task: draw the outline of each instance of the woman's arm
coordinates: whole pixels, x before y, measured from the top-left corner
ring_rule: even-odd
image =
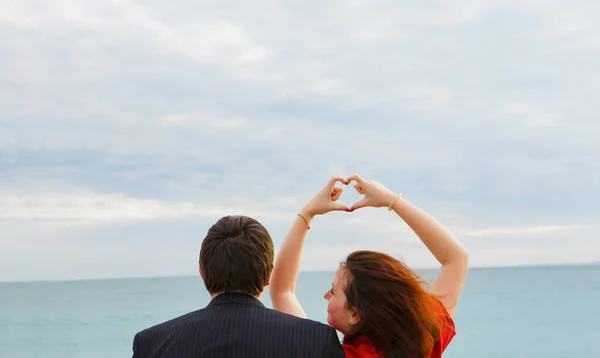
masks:
[[[348,178],[348,180],[356,180],[357,184],[355,187],[359,193],[364,194],[365,198],[352,206],[352,210],[365,206],[386,207],[393,202],[392,208],[407,224],[417,235],[442,266],[429,291],[439,298],[450,315],[453,317],[467,275],[468,267],[469,252],[447,229],[428,214],[377,182],[364,180],[357,175]]]
[[[406,222],[417,235],[441,265],[440,271],[430,287],[430,292],[439,298],[452,318],[453,317],[465,282],[468,269],[468,262],[470,254],[466,248],[443,226],[427,213],[400,197],[392,206],[393,210]]]
[[[301,217],[297,216],[290,229],[277,255],[274,266],[269,285],[269,292],[273,307],[276,310],[299,317],[305,318],[307,317],[295,294],[295,288],[300,266],[300,261],[304,242],[308,230],[307,224]],[[300,213],[310,224],[312,217]]]
[[[306,315],[295,294],[295,288],[300,266],[300,262],[303,246],[310,224],[315,216],[324,214],[331,211],[337,210],[350,211],[348,207],[335,203],[342,194],[343,189],[334,185],[339,181],[346,184],[345,179],[341,177],[333,177],[329,182],[300,212],[293,223],[277,255],[274,266],[269,285],[269,293],[274,309],[286,313],[299,317],[306,318]]]

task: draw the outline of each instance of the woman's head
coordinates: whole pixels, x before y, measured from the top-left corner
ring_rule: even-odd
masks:
[[[440,334],[440,324],[438,318],[439,307],[437,301],[424,287],[419,277],[403,263],[386,254],[370,251],[358,251],[349,255],[338,271],[332,285],[332,289],[325,294],[328,304],[328,323],[349,338],[363,334],[372,340],[376,348],[388,358],[393,357],[422,358],[429,354]]]

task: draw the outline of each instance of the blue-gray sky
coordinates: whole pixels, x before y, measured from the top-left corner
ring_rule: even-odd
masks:
[[[199,245],[209,225],[224,214],[247,214],[265,222],[278,248],[297,211],[333,175],[361,174],[387,185],[446,224],[471,249],[473,266],[497,266],[600,261],[600,167],[599,163],[600,105],[600,3],[593,1],[319,1],[90,1],[7,1],[0,3],[0,272],[1,281],[196,274]],[[350,214],[336,213],[316,219],[307,239],[303,270],[335,269],[346,253],[357,248],[371,248],[393,253],[415,267],[435,267],[435,261],[405,225],[386,210],[367,209]],[[349,204],[359,197],[349,191],[341,200]]]

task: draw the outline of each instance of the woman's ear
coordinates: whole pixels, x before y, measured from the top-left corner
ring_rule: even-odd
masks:
[[[353,326],[354,326],[360,323],[361,319],[359,312],[356,310],[352,310],[351,314],[350,325]]]

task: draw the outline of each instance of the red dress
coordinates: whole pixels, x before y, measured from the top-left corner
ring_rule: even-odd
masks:
[[[351,341],[345,337],[342,346],[345,352],[347,358],[385,358],[382,353],[377,353],[371,340],[365,336],[354,337]],[[436,342],[432,351],[428,358],[441,358],[444,351],[456,334],[454,322],[444,307],[440,304],[441,309],[439,317],[441,324],[440,340]]]

